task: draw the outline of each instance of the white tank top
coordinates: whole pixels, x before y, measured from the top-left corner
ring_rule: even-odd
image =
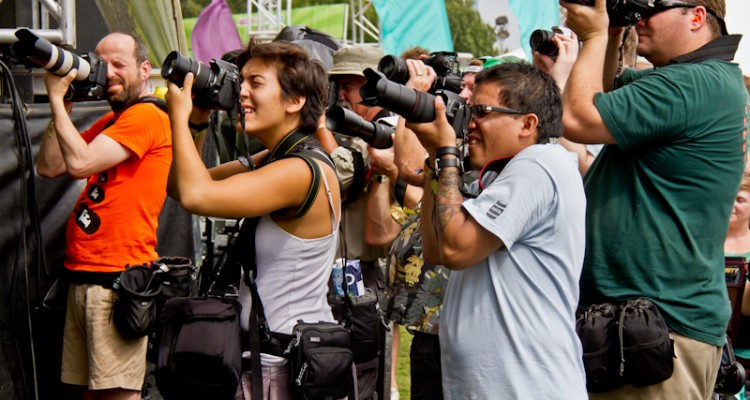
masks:
[[[315,322],[322,321],[335,322],[327,299],[328,285],[338,241],[338,226],[333,201],[324,173],[323,179],[331,211],[331,233],[323,237],[312,239],[303,239],[286,232],[277,225],[269,215],[262,216],[257,225],[255,238],[257,271],[257,286],[269,328],[273,332],[291,334],[296,321]],[[250,292],[243,279],[238,298],[242,306],[241,319],[242,328],[247,332],[251,300]],[[277,364],[280,359],[263,353],[263,365]]]

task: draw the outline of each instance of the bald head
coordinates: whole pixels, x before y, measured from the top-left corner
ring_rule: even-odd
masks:
[[[147,46],[139,36],[132,34],[120,32],[113,32],[101,39],[97,46],[97,54],[99,53],[98,49],[102,46],[110,46],[114,45],[125,46],[122,48],[130,48],[134,58],[138,64],[149,59]]]
[[[105,36],[97,45],[95,52],[107,64],[107,98],[113,110],[119,111],[134,103],[139,98],[147,93],[147,83],[151,70],[151,66],[148,60],[147,52],[143,43],[137,36],[124,33],[116,32]]]

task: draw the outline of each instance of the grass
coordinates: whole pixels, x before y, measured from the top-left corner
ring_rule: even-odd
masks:
[[[400,338],[398,358],[397,363],[396,380],[398,385],[400,400],[410,400],[410,361],[409,357],[412,335],[403,326],[399,326]]]

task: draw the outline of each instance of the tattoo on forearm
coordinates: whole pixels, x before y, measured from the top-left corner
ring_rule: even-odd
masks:
[[[437,207],[440,224],[440,231],[444,230],[453,216],[460,211],[461,205],[464,199],[460,191],[460,179],[458,169],[454,168],[450,168],[443,171],[439,178],[437,194],[436,209]]]

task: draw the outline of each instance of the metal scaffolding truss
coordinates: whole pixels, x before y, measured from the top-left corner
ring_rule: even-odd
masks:
[[[259,38],[269,40],[273,39],[284,26],[294,24],[291,15],[292,0],[247,0],[247,20],[251,22],[247,25],[254,28],[247,30],[249,34]],[[346,24],[342,41],[346,44],[362,44],[368,39],[380,40],[380,30],[378,26],[367,18],[366,13],[373,5],[373,0],[349,0],[349,7],[346,18]],[[253,14],[257,11],[257,17],[253,20]]]
[[[380,41],[380,28],[367,18],[365,14],[373,6],[373,0],[350,0],[351,20],[351,44],[364,44],[367,37]],[[345,37],[343,41],[347,42]]]
[[[44,38],[55,44],[62,45],[69,45],[74,48],[76,47],[76,35],[75,0],[30,0],[32,8],[32,26],[29,27],[36,35]],[[18,28],[11,28],[9,29],[0,29],[0,44],[12,43],[16,41],[15,32]],[[54,19],[57,23],[58,28],[51,29],[50,18]]]
[[[269,40],[273,39],[284,26],[291,25],[291,4],[292,0],[247,0],[247,10],[248,32],[249,34],[261,39]],[[252,18],[252,14],[257,11],[257,16],[254,22]],[[256,29],[249,29],[254,26]],[[282,2],[286,4],[282,7]]]

